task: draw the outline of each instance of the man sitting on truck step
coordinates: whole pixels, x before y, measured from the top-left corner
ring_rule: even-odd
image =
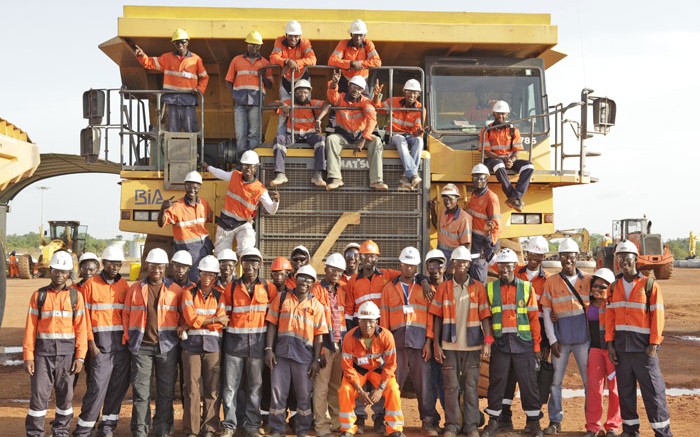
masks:
[[[388,113],[390,106],[393,110],[391,117],[391,126],[392,132],[390,140],[398,152],[404,169],[404,174],[401,178],[399,189],[413,190],[423,181],[418,174],[424,143],[423,139],[424,129],[423,125],[424,111],[418,99],[421,93],[421,84],[415,79],[408,79],[403,88],[404,97],[391,97],[385,101],[381,101],[383,85],[380,85],[378,79],[374,89],[373,105],[381,112]],[[404,109],[409,108],[418,109],[415,111],[408,111],[394,110],[398,108]]]
[[[338,92],[338,85],[341,75],[340,70],[334,70],[333,77],[328,85],[327,98],[329,102],[335,106],[352,107],[354,109],[341,109],[336,112],[337,120],[336,133],[328,136],[326,140],[328,179],[327,190],[334,190],[344,185],[341,172],[341,151],[344,146],[350,144],[354,146],[353,152],[355,156],[367,146],[370,176],[370,188],[381,191],[385,191],[389,188],[383,181],[383,144],[380,138],[372,134],[377,125],[376,112],[370,99],[362,95],[367,86],[366,80],[361,76],[355,76],[350,79],[347,93]]]
[[[305,143],[314,147],[314,172],[310,182],[317,187],[325,187],[327,183],[323,180],[322,173],[325,169],[325,137],[322,133],[321,123],[323,118],[327,115],[330,104],[322,100],[311,99],[312,88],[310,82],[304,78],[296,82],[294,87],[295,93],[293,120],[291,116],[292,112],[292,99],[286,99],[280,102],[281,107],[278,112],[282,113],[287,119],[287,128],[285,136],[278,134],[273,149],[275,161],[275,177],[269,184],[272,188],[286,183],[288,180],[285,174],[285,161],[287,153],[287,146],[291,146],[296,143]]]
[[[261,202],[265,210],[271,215],[276,213],[279,206],[280,197],[278,192],[268,192],[263,183],[256,179],[256,167],[260,164],[259,157],[256,152],[249,150],[244,153],[240,161],[241,169],[228,172],[209,165],[204,161],[202,165],[204,171],[208,171],[217,178],[229,182],[224,206],[217,220],[217,228],[215,240],[215,250],[217,254],[226,248],[231,249],[234,237],[236,239],[238,252],[247,247],[255,247],[256,235],[252,223],[258,206]]]
[[[161,101],[167,105],[168,119],[167,130],[173,132],[198,132],[195,107],[198,102],[197,92],[204,94],[208,83],[209,77],[203,63],[202,58],[188,50],[189,36],[185,30],[179,28],[172,34],[171,40],[175,48],[174,52],[167,52],[158,57],[148,57],[138,45],[135,46],[135,54],[138,62],[147,69],[160,71],[164,72],[163,83],[163,91],[176,91],[163,94]]]
[[[506,204],[517,211],[521,211],[524,205],[523,198],[528,187],[534,170],[534,165],[530,161],[517,158],[519,152],[523,150],[521,136],[518,128],[506,121],[510,110],[508,103],[502,100],[496,102],[493,107],[494,121],[481,130],[480,137],[480,151],[483,143],[485,157],[484,164],[494,173],[501,184],[504,192],[507,197]],[[506,171],[512,169],[520,174],[515,189],[511,184]]]

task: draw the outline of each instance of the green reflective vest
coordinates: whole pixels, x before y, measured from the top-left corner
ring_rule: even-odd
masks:
[[[500,280],[495,281],[487,284],[487,292],[492,314],[492,327],[495,338],[500,338],[503,333],[516,333],[519,338],[526,341],[532,340],[532,336],[530,328],[530,323],[528,315],[528,302],[530,297],[531,287],[531,283],[515,278],[516,290],[516,303],[503,305],[500,284]],[[517,329],[512,327],[502,328],[502,310],[512,310],[516,312]]]

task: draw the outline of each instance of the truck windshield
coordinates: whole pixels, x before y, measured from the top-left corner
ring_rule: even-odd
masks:
[[[476,135],[484,125],[493,121],[492,108],[496,100],[505,100],[510,106],[511,112],[508,120],[515,120],[532,115],[545,113],[541,73],[540,69],[531,67],[498,67],[451,65],[434,66],[431,71],[431,91],[432,125],[434,130],[446,132],[459,132]],[[546,117],[537,117],[534,127],[534,134],[546,133]],[[527,135],[530,131],[530,121],[524,120],[516,123],[522,134]]]

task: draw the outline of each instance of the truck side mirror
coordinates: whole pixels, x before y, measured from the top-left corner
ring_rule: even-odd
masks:
[[[90,125],[100,125],[104,116],[105,108],[105,95],[104,91],[96,90],[92,89],[83,93],[83,118],[88,119]]]
[[[615,125],[616,109],[616,104],[612,99],[604,98],[598,98],[593,101],[593,115],[595,132],[604,135],[608,134],[611,127]]]
[[[93,163],[97,161],[100,153],[101,133],[99,128],[92,127],[88,127],[81,130],[80,137],[80,153],[85,159],[87,163]]]

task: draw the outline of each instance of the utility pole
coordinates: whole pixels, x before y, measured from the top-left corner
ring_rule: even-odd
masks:
[[[41,191],[41,196],[41,212],[40,233],[40,239],[43,238],[43,234],[44,212],[44,192],[50,189],[50,187],[46,186],[40,186],[36,188]]]

